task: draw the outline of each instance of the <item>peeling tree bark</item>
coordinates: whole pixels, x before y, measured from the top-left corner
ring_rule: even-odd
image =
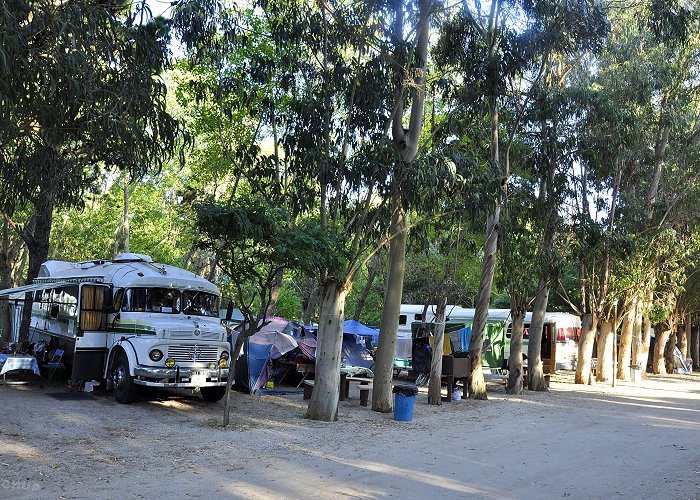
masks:
[[[528,346],[528,389],[535,391],[547,391],[543,370],[543,365],[541,355],[541,345],[544,323],[544,317],[548,301],[549,291],[549,285],[544,277],[539,280],[538,293],[534,301]]]
[[[389,274],[388,273],[384,305],[380,322],[380,332],[375,363],[375,378],[373,383],[372,400],[372,410],[384,413],[392,412],[393,407],[392,395],[393,361],[395,352],[403,284],[405,261],[406,235],[406,215],[403,209],[397,209],[394,213],[391,224],[391,234],[395,235],[390,242]]]
[[[329,281],[323,285],[321,312],[320,316],[323,321],[319,325],[317,341],[315,383],[312,395],[307,412],[307,417],[313,420],[328,421],[336,421],[339,395],[342,339],[342,327],[344,320],[344,310],[347,291],[344,286],[336,281]]]
[[[659,325],[656,330],[655,343],[653,357],[653,365],[652,369],[654,374],[667,374],[664,353],[671,334],[671,330],[670,326],[666,326],[662,327]]]
[[[620,337],[620,341],[618,355],[618,363],[616,377],[620,380],[629,380],[629,367],[631,363],[632,344],[634,327],[638,299],[634,297],[631,303],[624,312]]]
[[[589,313],[582,316],[582,327],[578,345],[578,351],[575,376],[575,384],[590,384],[591,364],[592,353],[597,329],[597,314]]]
[[[469,353],[472,363],[470,398],[483,400],[487,398],[486,387],[483,375],[481,360],[485,329],[487,321],[493,278],[495,271],[498,234],[498,222],[500,218],[500,203],[496,205],[495,213],[490,216],[487,223],[487,238],[484,248],[484,258],[476,304],[475,313],[469,347]]]
[[[444,343],[445,319],[446,315],[447,297],[443,296],[438,299],[436,311],[436,323],[434,335],[434,344],[432,354],[430,373],[428,396],[428,403],[434,405],[441,405],[441,390],[442,384],[441,380],[442,368],[442,362]]]
[[[600,329],[600,334],[598,339],[597,352],[598,363],[597,368],[596,381],[601,382],[605,382],[611,379],[613,367],[613,344],[614,340],[613,326],[610,321],[602,321]]]
[[[512,318],[511,341],[510,353],[508,363],[508,380],[506,389],[506,393],[510,394],[519,395],[523,393],[523,362],[522,353],[523,333],[525,314],[524,308],[515,310],[511,309]]]

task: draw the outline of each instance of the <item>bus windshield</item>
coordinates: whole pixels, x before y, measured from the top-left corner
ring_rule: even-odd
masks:
[[[199,291],[183,291],[183,313],[189,315],[202,316],[217,317],[219,316],[218,305],[219,296],[213,294]]]
[[[181,306],[181,296],[180,291],[172,289],[160,288],[131,288],[126,290],[123,297],[121,310],[127,312],[151,312],[171,314],[176,314],[180,312]]]

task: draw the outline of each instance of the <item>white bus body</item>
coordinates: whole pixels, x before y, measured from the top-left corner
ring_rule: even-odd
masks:
[[[205,399],[215,401],[223,397],[228,376],[229,345],[226,339],[226,331],[219,318],[218,287],[193,273],[173,266],[154,263],[147,255],[127,253],[118,255],[112,260],[99,260],[76,263],[57,261],[45,261],[34,284],[0,292],[0,298],[7,298],[13,305],[13,337],[18,339],[25,294],[32,294],[32,310],[29,334],[30,343],[42,341],[65,352],[62,362],[71,367],[71,380],[101,380],[114,389],[117,401],[124,403],[133,401],[137,393],[137,386],[168,388],[199,388]]]

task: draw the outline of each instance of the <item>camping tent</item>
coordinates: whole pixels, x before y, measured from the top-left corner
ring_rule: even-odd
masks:
[[[286,332],[292,331],[293,325],[288,319],[274,317],[268,319],[263,327],[255,334],[245,339],[243,346],[243,351],[236,363],[235,370],[235,386],[237,390],[253,394],[266,383],[270,375],[270,361],[278,358],[297,347],[297,341]]]
[[[343,337],[341,357],[346,366],[354,366],[366,368],[373,368],[374,360],[370,351],[365,347],[364,340],[366,337],[378,335],[378,331],[362,324],[354,320],[346,320],[343,324]],[[315,343],[314,341],[313,350],[304,352],[305,356],[315,359]],[[305,327],[306,330],[316,335],[318,327]],[[304,351],[301,345],[303,341],[300,340],[300,347]],[[309,348],[309,345],[303,346]]]

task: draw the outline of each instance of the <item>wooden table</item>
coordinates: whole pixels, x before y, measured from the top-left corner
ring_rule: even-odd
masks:
[[[347,396],[349,394],[349,390],[350,382],[353,381],[359,382],[360,398],[360,406],[368,406],[368,400],[369,392],[373,387],[373,379],[366,377],[347,377],[344,388]]]

